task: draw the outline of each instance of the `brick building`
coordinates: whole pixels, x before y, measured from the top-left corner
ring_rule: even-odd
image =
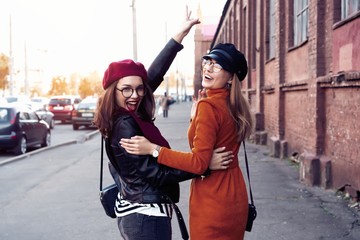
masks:
[[[300,162],[300,179],[310,185],[317,185],[326,188],[338,188],[347,184],[351,185],[345,190],[353,196],[360,195],[360,0],[326,0],[322,1],[308,0],[227,0],[217,27],[209,45],[209,36],[204,36],[204,40],[201,44],[201,30],[197,30],[195,53],[196,60],[218,42],[232,42],[248,57],[249,73],[243,84],[243,90],[250,102],[256,122],[256,132],[253,139],[257,144],[267,144],[273,157],[292,158]],[[195,87],[199,85],[200,78],[196,75],[201,67],[195,65]]]

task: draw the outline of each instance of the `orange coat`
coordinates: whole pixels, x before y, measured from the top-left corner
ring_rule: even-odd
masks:
[[[162,148],[157,161],[168,166],[198,174],[204,173],[208,168],[213,153],[213,149],[224,146],[228,149],[233,151],[235,158],[228,170],[212,171],[210,176],[204,179],[198,178],[192,180],[191,184],[189,205],[190,217],[189,221],[190,229],[190,240],[197,240],[211,239],[222,240],[236,240],[243,239],[244,235],[248,212],[248,200],[246,187],[243,176],[238,163],[238,153],[240,144],[237,140],[235,123],[228,110],[226,103],[226,99],[229,95],[229,91],[225,89],[207,90],[207,98],[199,101],[197,108],[197,112],[188,129],[188,138],[192,153],[188,153]]]

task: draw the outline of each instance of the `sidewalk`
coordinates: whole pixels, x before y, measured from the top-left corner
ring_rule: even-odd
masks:
[[[299,182],[298,166],[290,161],[269,157],[268,147],[246,143],[253,194],[258,215],[253,226],[252,232],[246,232],[245,240],[295,240],[312,239],[333,240],[337,239],[360,240],[360,214],[355,209],[351,209],[343,199],[336,196],[334,190],[326,190],[316,187],[309,187]],[[187,132],[191,103],[187,102],[182,102],[171,105],[168,118],[163,118],[162,115],[157,116],[156,124],[164,135],[169,141],[171,146],[176,150],[189,151],[187,140]],[[181,199],[179,205],[185,219],[187,219],[189,182],[181,183]],[[176,221],[173,222],[174,239],[181,239]],[[244,176],[246,176],[244,161],[243,149],[241,146],[240,158]]]
[[[254,223],[252,232],[246,232],[245,240],[313,240],[317,239],[326,240],[360,240],[360,215],[355,209],[351,209],[343,199],[336,196],[334,190],[326,190],[316,187],[309,187],[299,182],[298,167],[290,161],[269,157],[268,147],[246,143],[253,193],[258,215]],[[10,177],[12,184],[4,183],[4,191],[10,188],[15,192],[22,188],[26,193],[26,198],[20,200],[15,198],[13,205],[17,210],[8,207],[7,215],[2,212],[7,224],[14,227],[13,229],[6,228],[6,232],[15,233],[5,239],[21,239],[21,234],[26,234],[27,239],[46,239],[38,237],[48,231],[55,235],[62,231],[63,236],[70,235],[75,239],[118,239],[119,235],[115,220],[106,217],[98,201],[97,191],[98,191],[99,138],[89,142],[93,137],[100,138],[94,131],[94,135],[85,136],[83,140],[87,142],[90,151],[85,161],[73,154],[69,160],[78,162],[70,167],[60,168],[64,170],[43,179],[42,184],[35,184],[39,177],[38,173],[34,179],[30,170],[29,173],[35,187],[31,187],[31,195],[25,185],[30,183],[17,177]],[[156,124],[174,149],[182,151],[189,151],[187,135],[191,102],[173,103],[170,107],[168,118],[157,115]],[[51,169],[68,165],[62,161],[50,165],[41,161],[53,158],[49,155],[59,156],[61,149],[54,146],[51,151],[42,150],[22,157],[30,159],[18,162],[20,168],[31,166],[33,162],[44,164]],[[188,219],[188,208],[190,181],[180,183],[181,189],[180,201],[178,205],[187,223]],[[173,240],[182,240],[176,217],[173,217]],[[73,140],[64,144],[69,146],[67,152],[82,153],[78,149],[83,146],[76,146],[77,141]],[[239,156],[241,168],[244,169],[244,162],[243,147]],[[4,165],[2,169],[10,174],[14,165]],[[17,225],[21,222],[27,226],[18,231]],[[66,224],[58,225],[58,219],[63,219]],[[86,198],[87,208],[80,207]],[[35,228],[47,224],[44,230]],[[57,208],[53,210],[53,205],[48,202],[56,203]],[[62,235],[58,237],[50,239],[65,239]],[[56,187],[44,188],[43,184]],[[64,182],[70,185],[56,183],[71,179]],[[20,159],[16,158],[8,162],[13,162]],[[52,194],[55,190],[60,196]],[[84,199],[81,201],[74,201],[74,199]],[[51,208],[52,214],[47,216]],[[32,226],[28,224],[31,218]],[[24,182],[25,186],[18,187]],[[81,185],[82,191],[77,188]],[[77,184],[71,184],[74,180]],[[72,235],[76,232],[77,236]]]

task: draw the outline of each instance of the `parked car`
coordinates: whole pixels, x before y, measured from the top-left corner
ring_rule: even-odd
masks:
[[[5,99],[6,99],[8,103],[28,103],[30,100],[30,98],[26,96],[22,95],[14,95],[10,96],[6,96]]]
[[[63,96],[55,96],[51,97],[48,106],[48,110],[54,114],[54,118],[55,120],[59,120],[63,123],[67,121],[72,121],[72,113],[77,106],[81,101],[81,98],[77,96],[61,95]]]
[[[51,112],[47,110],[47,106],[45,106],[41,103],[30,101],[31,102],[23,103],[19,102],[21,103],[15,102],[11,104],[17,104],[15,105],[22,106],[28,108],[33,111],[42,119],[49,125],[50,129],[52,129],[55,127],[55,123],[54,114]]]
[[[45,147],[51,145],[51,134],[49,125],[43,120],[39,118],[37,114],[33,111],[27,107],[16,104],[7,104],[5,105],[0,105],[0,149],[8,150],[12,151],[17,155],[26,153],[29,147],[38,147],[36,146]]]
[[[88,97],[83,100],[79,104],[75,110],[73,111],[72,120],[73,130],[78,130],[80,126],[90,127],[94,127],[93,124],[94,117],[96,109],[97,103],[97,98]]]
[[[46,122],[47,122],[50,128],[50,129],[54,129],[55,125],[55,123],[54,114],[51,112],[47,110],[47,105],[44,105],[44,103],[32,102],[30,104],[30,108],[34,111],[35,111],[38,116]]]
[[[44,106],[44,108],[46,108],[49,102],[49,98],[45,97],[32,97],[31,100],[32,103],[38,103]]]

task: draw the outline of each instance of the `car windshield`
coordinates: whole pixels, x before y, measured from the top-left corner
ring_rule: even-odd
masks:
[[[49,104],[54,105],[60,104],[61,105],[71,105],[71,99],[65,98],[58,98],[56,99],[51,99]]]
[[[87,102],[85,103],[80,103],[78,107],[78,109],[87,109],[92,110],[96,109],[96,103],[94,102]]]
[[[6,97],[8,103],[10,103],[18,101],[18,98],[16,97]]]

